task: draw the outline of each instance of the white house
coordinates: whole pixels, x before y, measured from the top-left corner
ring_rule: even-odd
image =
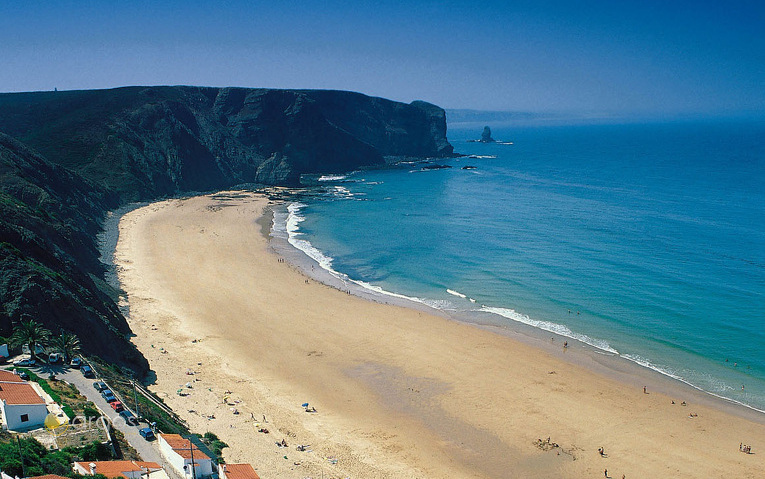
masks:
[[[144,462],[138,461],[125,460],[121,461],[109,461],[73,462],[73,470],[78,473],[84,475],[89,475],[102,474],[110,479],[138,479],[145,478],[149,476],[156,478],[156,474],[160,473],[167,477],[162,468],[158,463],[152,462]]]
[[[191,441],[176,434],[159,434],[158,441],[161,453],[176,471],[182,476],[187,479],[200,479],[210,477],[213,473],[213,460],[194,445]]]
[[[45,401],[31,385],[9,371],[0,370],[0,414],[2,414],[2,427],[9,430],[20,431],[26,431],[42,427],[48,414],[48,410]]]
[[[259,475],[255,471],[253,467],[249,464],[221,464],[218,469],[220,479],[260,479]]]

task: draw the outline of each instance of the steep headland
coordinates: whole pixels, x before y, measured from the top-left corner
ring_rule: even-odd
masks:
[[[420,100],[408,104],[341,91],[182,87],[131,87],[101,90],[0,94],[0,303],[0,335],[10,335],[13,323],[28,314],[55,332],[64,329],[78,333],[88,352],[144,370],[147,362],[129,345],[127,323],[106,291],[95,238],[106,212],[130,201],[155,199],[190,192],[222,189],[245,183],[299,187],[302,174],[344,172],[361,167],[378,166],[402,157],[447,157],[454,152],[446,137],[446,119],[443,109]]]
[[[118,194],[124,200],[149,199],[168,194],[222,188],[241,183],[300,186],[300,174],[338,172],[385,163],[385,156],[441,157],[452,155],[452,148],[446,139],[445,112],[440,108],[421,101],[405,104],[351,92],[329,91],[183,87],[130,87],[107,90],[0,94],[0,131],[12,136],[38,151],[51,161],[71,169],[94,182]]]

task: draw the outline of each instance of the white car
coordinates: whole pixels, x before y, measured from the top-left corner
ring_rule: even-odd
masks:
[[[75,357],[71,359],[70,366],[77,369],[81,367],[82,363],[82,359],[79,357]]]
[[[51,364],[55,364],[60,362],[64,359],[60,353],[51,353],[50,355],[49,353],[49,358],[48,362]]]
[[[15,366],[22,366],[20,367],[27,366],[33,366],[36,364],[36,360],[29,358],[25,358],[23,359],[19,359],[13,362],[14,367]]]

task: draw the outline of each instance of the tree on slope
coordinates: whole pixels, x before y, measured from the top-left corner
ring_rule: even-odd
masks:
[[[79,338],[73,333],[64,330],[59,336],[55,336],[50,340],[49,345],[64,356],[64,361],[68,363],[75,355],[81,352],[81,346]]]
[[[13,346],[20,346],[26,344],[29,348],[30,354],[32,358],[36,358],[36,345],[45,345],[50,337],[50,331],[45,328],[38,322],[32,319],[28,320],[22,320],[17,323],[10,339]]]

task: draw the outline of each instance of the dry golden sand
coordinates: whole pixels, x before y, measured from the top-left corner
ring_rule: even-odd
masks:
[[[153,389],[198,432],[212,431],[231,446],[223,451],[227,462],[251,462],[264,479],[317,477],[416,478],[603,477],[606,468],[610,477],[761,478],[765,469],[765,428],[761,422],[691,401],[688,406],[672,405],[670,397],[615,378],[593,372],[556,354],[500,334],[419,311],[367,301],[310,280],[272,252],[257,222],[269,203],[263,196],[247,193],[230,193],[155,203],[123,216],[115,258],[122,286],[128,295],[134,340],[157,374]],[[752,444],[754,455],[739,453],[739,443]],[[318,412],[306,413],[300,405],[308,401]],[[295,450],[297,444],[310,444],[310,453]],[[290,447],[281,449],[274,443],[284,438]],[[549,438],[558,448],[536,442]],[[270,430],[269,434],[256,432],[260,426]],[[597,452],[604,446],[606,458]]]

